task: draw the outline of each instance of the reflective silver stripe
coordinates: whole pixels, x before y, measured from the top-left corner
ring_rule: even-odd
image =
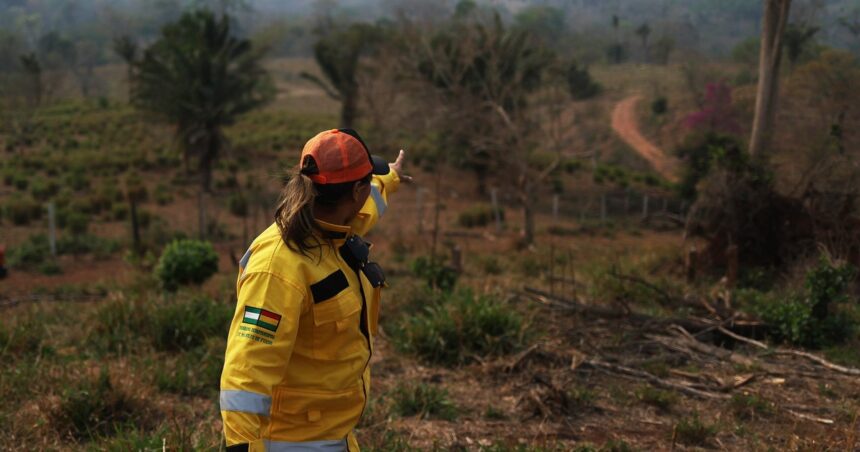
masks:
[[[220,390],[220,409],[223,411],[235,411],[251,413],[269,416],[271,404],[271,397],[256,393],[247,391],[235,390]]]
[[[379,218],[383,216],[385,211],[387,207],[381,193],[375,185],[371,185],[371,195],[373,198],[377,208]]]
[[[239,264],[242,269],[246,268],[252,253],[251,249],[249,248],[240,260]]]
[[[347,441],[345,440],[328,440],[300,442],[293,442],[265,440],[266,452],[343,452],[347,451]]]

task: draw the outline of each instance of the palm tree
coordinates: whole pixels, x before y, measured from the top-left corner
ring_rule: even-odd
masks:
[[[367,24],[354,24],[342,30],[332,32],[320,38],[314,47],[314,56],[327,81],[307,72],[302,72],[301,76],[316,84],[331,98],[341,103],[341,118],[340,123],[342,128],[352,128],[358,113],[359,85],[357,79],[360,58],[377,40],[379,36],[375,27]]]
[[[134,104],[142,110],[150,113],[175,126],[176,137],[184,154],[198,157],[202,191],[210,191],[212,165],[227,143],[222,131],[223,127],[233,123],[240,115],[260,106],[272,98],[271,82],[261,64],[262,53],[253,48],[250,40],[238,38],[231,34],[229,16],[223,15],[218,18],[208,9],[185,13],[177,22],[165,26],[159,39],[144,51],[142,57],[134,62],[132,88]]]
[[[644,59],[645,63],[649,63],[649,52],[648,41],[651,31],[650,25],[646,22],[639,27],[635,31],[642,41],[642,45],[644,54]]]

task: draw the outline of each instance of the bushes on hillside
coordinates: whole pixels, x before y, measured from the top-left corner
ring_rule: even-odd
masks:
[[[111,301],[98,309],[88,323],[91,327],[86,338],[87,348],[99,354],[126,352],[142,345],[148,345],[160,351],[176,351],[191,350],[202,345],[211,337],[225,337],[233,312],[232,307],[204,297],[197,297],[189,299],[181,299],[167,305],[123,299]]]
[[[420,256],[413,261],[411,265],[412,272],[419,278],[423,279],[430,288],[437,288],[446,291],[452,290],[456,284],[459,275],[456,270],[443,264],[440,259],[435,259],[425,256]]]
[[[86,379],[71,387],[66,388],[61,397],[59,405],[52,414],[52,423],[59,432],[77,439],[92,439],[113,434],[123,424],[132,421],[139,423],[143,420],[140,416],[144,406],[127,393],[114,386],[106,369],[103,367],[98,377],[94,379]]]
[[[191,239],[180,239],[172,242],[165,249],[155,269],[155,273],[165,290],[174,291],[181,285],[193,284],[197,285],[201,284],[217,272],[218,266],[218,256],[210,243]]]
[[[417,415],[423,418],[433,418],[453,421],[457,416],[457,408],[450,399],[446,390],[423,383],[414,384],[406,383],[397,386],[391,394],[394,401],[394,411],[401,416],[413,416]]]
[[[154,381],[159,390],[189,396],[207,396],[218,390],[226,344],[224,337],[209,337],[205,345],[193,349],[179,355],[174,359],[162,363],[156,369],[154,375]]]
[[[21,226],[26,225],[33,221],[40,219],[43,212],[43,207],[31,198],[22,196],[14,195],[5,204],[6,217],[14,224]]]
[[[847,264],[835,264],[822,257],[817,265],[807,272],[803,291],[785,296],[767,296],[759,294],[753,295],[754,309],[769,326],[769,334],[776,340],[808,347],[820,347],[844,342],[851,339],[857,331],[858,321],[856,301],[849,296],[849,288],[858,270]]]
[[[9,265],[14,268],[27,269],[33,269],[47,260],[50,256],[50,246],[48,237],[43,234],[35,234],[28,237],[26,241],[15,247],[9,249]]]
[[[402,351],[410,353],[429,363],[448,365],[455,365],[470,361],[475,356],[501,355],[514,351],[522,345],[525,324],[521,315],[507,305],[488,296],[475,297],[470,290],[461,290],[454,293],[441,293],[435,302],[425,307],[424,312],[404,319],[394,328],[393,335],[395,346]]]
[[[476,204],[460,212],[458,216],[458,223],[460,226],[469,228],[474,227],[482,227],[487,225],[495,220],[495,213],[492,206],[488,204]],[[500,206],[497,210],[501,221],[505,220],[504,210]]]

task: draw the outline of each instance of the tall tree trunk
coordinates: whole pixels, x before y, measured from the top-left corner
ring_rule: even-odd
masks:
[[[357,109],[358,97],[357,90],[352,92],[343,94],[341,113],[341,128],[353,128],[356,115],[357,115]]]
[[[524,167],[520,177],[519,192],[519,196],[523,211],[523,234],[522,243],[525,247],[534,244],[535,232],[534,191],[536,186],[529,179]]]
[[[142,246],[139,223],[136,206],[137,202],[134,196],[129,196],[130,208],[130,215],[132,230],[133,248],[134,252],[140,255],[143,249]]]
[[[751,156],[760,156],[770,145],[778,95],[779,71],[782,53],[782,40],[790,8],[791,0],[764,0],[764,11],[762,23],[761,45],[757,94],[754,119],[749,148]]]
[[[209,129],[207,133],[205,144],[201,149],[199,161],[199,168],[201,175],[201,187],[204,192],[211,193],[212,165],[218,154],[220,143],[220,132],[216,129]]]

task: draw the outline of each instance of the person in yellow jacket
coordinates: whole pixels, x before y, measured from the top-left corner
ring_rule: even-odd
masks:
[[[221,378],[220,405],[227,451],[359,451],[353,431],[367,405],[370,385],[369,363],[377,327],[381,289],[385,279],[379,266],[368,259],[368,245],[362,238],[386,212],[388,197],[399,188],[403,150],[393,165],[371,154],[359,135],[349,128],[321,132],[306,143],[300,159],[284,188],[273,224],[255,239],[241,260],[237,288],[238,302],[229,332],[224,367]]]

